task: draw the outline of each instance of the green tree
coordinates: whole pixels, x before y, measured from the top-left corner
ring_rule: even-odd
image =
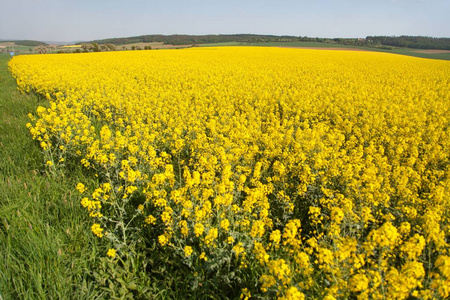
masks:
[[[98,44],[97,43],[93,43],[91,44],[92,46],[92,51],[95,52],[101,52],[101,50]]]
[[[37,52],[38,50],[39,54],[43,54],[47,53],[47,49],[48,50],[46,46],[42,45],[40,45],[35,48]]]
[[[92,51],[92,45],[90,44],[82,44],[81,46],[83,50],[83,52],[88,52]]]
[[[105,47],[107,47],[109,51],[115,51],[116,49],[115,45],[110,43],[105,45],[107,46]]]

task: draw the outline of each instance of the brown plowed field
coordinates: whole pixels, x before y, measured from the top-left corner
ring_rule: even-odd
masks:
[[[417,53],[422,53],[437,54],[446,53],[450,53],[450,50],[416,50],[418,51],[413,51]]]
[[[304,49],[322,50],[337,50],[354,51],[371,51],[369,50],[359,48],[355,48],[333,47],[284,47],[280,46],[280,48],[287,48]]]

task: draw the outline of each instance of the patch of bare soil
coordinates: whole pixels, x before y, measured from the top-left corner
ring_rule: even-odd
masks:
[[[369,51],[369,50],[358,48],[348,48],[330,47],[279,47],[282,48],[287,48],[304,49],[322,50],[337,50],[354,51]]]
[[[420,53],[437,54],[448,53],[450,53],[450,50],[418,50],[413,52]]]

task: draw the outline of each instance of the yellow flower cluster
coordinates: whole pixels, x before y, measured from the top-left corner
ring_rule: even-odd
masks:
[[[116,257],[116,252],[118,252],[114,249],[110,249],[108,250],[106,255],[109,257],[114,258]]]
[[[230,257],[238,275],[249,268],[260,277],[242,291],[242,296],[264,294],[285,299],[321,298],[402,299],[417,297],[426,299],[450,297],[450,63],[382,53],[245,47],[226,47],[136,52],[121,52],[13,57],[9,65],[21,91],[39,93],[51,101],[48,108],[40,107],[27,126],[53,164],[78,163],[93,171],[101,183],[91,192],[81,182],[76,188],[82,195],[82,203],[94,220],[92,231],[101,238],[104,228],[112,240],[125,241],[127,225],[132,220],[142,235],[154,236],[161,246],[172,250],[194,270],[224,264],[223,256]]]

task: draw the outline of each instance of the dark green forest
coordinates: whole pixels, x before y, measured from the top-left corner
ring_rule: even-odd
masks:
[[[413,48],[424,49],[433,49],[450,50],[450,38],[438,38],[419,36],[401,36],[397,37],[385,36],[369,36],[365,39],[368,45],[381,45],[397,47]]]
[[[91,41],[92,43],[103,44],[112,44],[116,45],[137,43],[146,42],[161,42],[165,44],[180,45],[202,44],[211,43],[234,42],[252,43],[267,42],[281,42],[298,41],[298,37],[292,36],[257,35],[251,34],[232,34],[230,35],[147,35],[122,38],[115,38]]]

